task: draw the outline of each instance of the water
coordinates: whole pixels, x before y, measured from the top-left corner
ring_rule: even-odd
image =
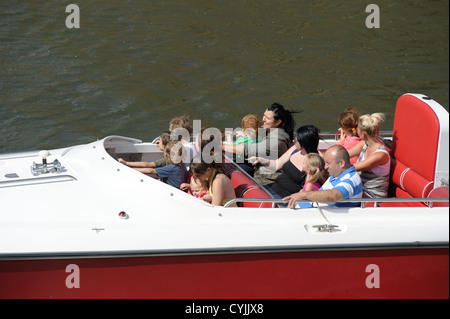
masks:
[[[304,112],[294,115],[298,125],[313,124],[324,130],[337,130],[337,117],[347,107],[358,107],[361,113],[385,112],[389,116],[382,129],[392,129],[395,103],[399,96],[407,92],[427,94],[449,110],[449,0],[420,0],[372,1],[380,7],[380,29],[367,29],[365,22],[367,1],[242,0],[238,1],[193,0],[127,1],[100,1],[72,0],[80,9],[80,29],[66,28],[66,7],[70,1],[48,1],[0,1],[0,153],[36,149],[48,149],[90,142],[113,134],[133,137],[148,141],[167,128],[171,117],[183,114],[201,120],[202,124],[222,128],[239,126],[241,118],[248,113],[261,114],[274,101]]]

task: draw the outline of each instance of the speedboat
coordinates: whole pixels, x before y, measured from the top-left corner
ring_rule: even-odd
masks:
[[[404,94],[397,101],[391,141],[392,163],[389,198],[361,198],[358,207],[337,207],[320,205],[301,209],[280,208],[263,187],[231,161],[226,162],[227,172],[235,188],[237,198],[222,206],[214,206],[118,162],[119,157],[130,160],[153,161],[164,156],[156,144],[128,137],[109,136],[91,143],[56,149],[14,153],[0,155],[0,298],[154,298],[158,299],[231,298],[271,299],[318,298],[449,298],[449,114],[439,103],[421,94]],[[338,142],[334,136],[323,136],[318,148],[325,150]]]

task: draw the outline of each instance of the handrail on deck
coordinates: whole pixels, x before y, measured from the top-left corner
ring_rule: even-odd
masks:
[[[339,137],[341,133],[337,131],[323,131],[319,133],[319,136],[333,136],[337,142],[338,139],[339,141]],[[392,137],[393,133],[393,131],[380,131],[380,136],[388,137]]]
[[[449,198],[363,198],[361,199],[351,199],[339,201],[339,203],[361,203],[363,209],[365,203],[372,202],[376,203],[383,202],[424,202],[429,203],[427,207],[432,208],[432,203],[439,202],[449,202]],[[286,200],[275,199],[259,198],[261,199],[253,198],[236,198],[227,202],[224,206],[226,208],[235,203],[242,202],[259,202],[282,203],[286,203],[290,202]],[[299,200],[294,203],[302,202],[313,203],[316,203],[308,200]],[[295,204],[293,208],[295,210]]]

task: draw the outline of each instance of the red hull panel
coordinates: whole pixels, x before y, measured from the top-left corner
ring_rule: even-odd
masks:
[[[132,257],[114,258],[53,259],[39,260],[0,260],[0,298],[99,298],[210,299],[231,298],[235,299],[352,298],[449,298],[449,248],[435,249],[370,250],[303,252],[251,253],[204,255]],[[75,279],[79,279],[79,288],[68,288],[65,282],[75,283]],[[70,263],[79,266],[79,271],[65,269]],[[379,288],[371,287],[375,283],[379,283]]]

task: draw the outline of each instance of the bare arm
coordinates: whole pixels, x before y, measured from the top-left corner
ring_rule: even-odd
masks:
[[[270,170],[274,172],[277,171],[282,168],[285,163],[288,162],[292,154],[295,150],[296,149],[295,145],[288,150],[279,158],[276,160],[269,160],[262,157],[254,156],[248,159],[248,161],[254,165],[258,164],[258,163],[266,167]]]
[[[362,161],[354,164],[356,172],[357,171],[369,170],[379,165],[381,165],[386,164],[389,160],[389,156],[387,153],[383,152],[373,152],[369,157]]]
[[[218,206],[222,206],[223,204],[224,199],[231,199],[235,198],[234,188],[230,180],[224,174],[220,174],[218,175],[217,175],[213,182],[212,187],[212,195],[213,193],[211,204],[214,205]]]
[[[314,189],[313,185],[311,184],[313,183],[306,183],[305,181],[305,185],[304,189],[305,187],[304,191],[313,191]]]
[[[221,206],[225,197],[223,183],[216,179],[213,183],[213,189],[214,189],[212,198],[211,203],[212,205]]]
[[[243,144],[235,145],[229,144],[223,143],[225,144],[222,144],[223,151],[230,153],[237,154],[239,154],[243,152],[244,150],[244,146]]]
[[[156,170],[154,168],[150,168],[149,167],[145,168],[133,168],[136,170],[142,173],[147,174],[156,174],[157,176]]]
[[[329,189],[331,190],[308,191],[304,192],[303,190],[299,192],[283,198],[283,200],[289,200],[288,209],[294,207],[296,201],[300,200],[305,199],[309,200],[313,202],[328,203],[334,203],[342,200],[343,197],[340,191],[336,189]]]
[[[142,168],[154,168],[156,167],[154,162],[130,162],[126,161],[121,158],[119,158],[118,161],[123,164],[131,167]]]
[[[191,192],[191,187],[189,183],[183,183],[180,185],[180,189],[187,192]]]
[[[356,145],[351,148],[347,150],[349,154],[350,159],[351,158],[355,156],[358,156],[361,152],[365,144],[365,141],[363,140],[362,140],[356,144]]]
[[[338,144],[342,145],[344,142],[346,136],[342,128],[340,127],[338,130],[340,134],[340,143]]]

